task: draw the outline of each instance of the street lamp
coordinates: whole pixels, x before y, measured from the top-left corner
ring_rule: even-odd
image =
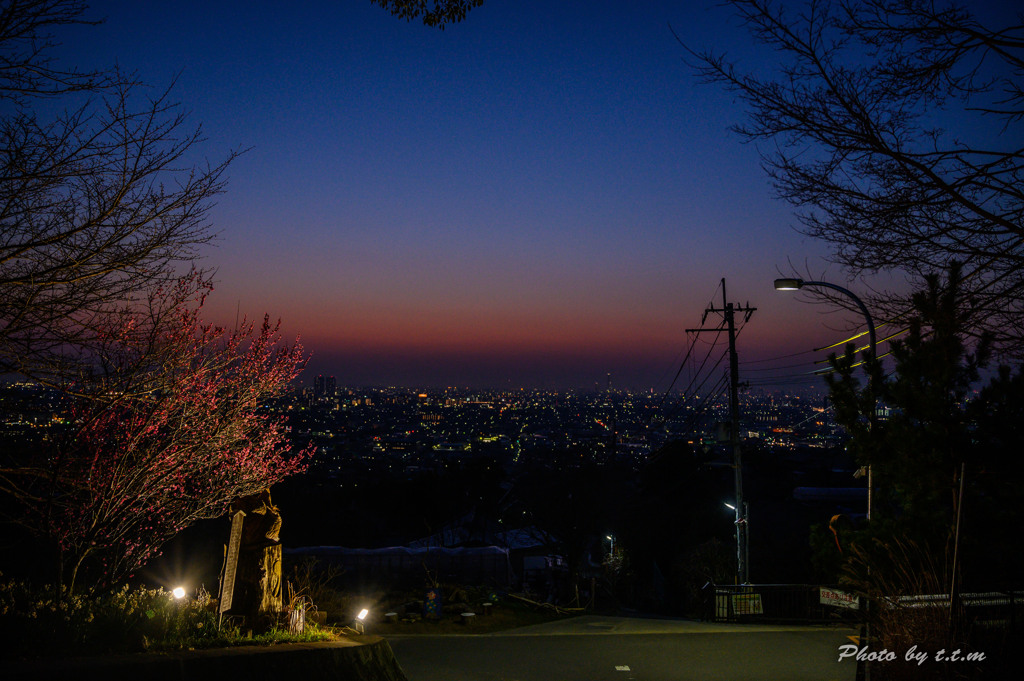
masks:
[[[825,281],[807,281],[797,278],[781,278],[774,280],[774,286],[776,290],[785,291],[799,290],[805,287],[815,287],[832,289],[842,293],[854,301],[865,318],[869,335],[869,347],[873,357],[876,353],[876,336],[874,323],[869,310],[860,298],[846,288]]]
[[[856,295],[847,289],[831,283],[822,281],[807,281],[797,278],[781,278],[774,281],[775,290],[786,291],[800,290],[805,287],[815,287],[832,289],[846,295],[857,305],[864,317],[867,325],[869,336],[869,347],[871,357],[876,357],[876,335],[874,323],[870,313],[863,301]],[[872,496],[873,482],[870,464],[867,468],[868,480],[867,520],[871,520]],[[869,421],[874,422],[874,406]]]
[[[852,292],[842,287],[827,282],[817,281],[805,281],[798,278],[786,279],[775,279],[774,285],[776,290],[798,290],[807,286],[826,288],[835,290],[847,296],[855,302],[864,316],[868,328],[870,353],[872,358],[876,358],[876,337],[874,323],[869,311],[861,299]],[[867,467],[868,487],[867,512],[867,519],[870,523],[871,517],[873,490],[873,482],[872,469],[869,463]],[[864,627],[864,635],[863,640],[865,647],[870,639],[870,623],[866,621]],[[872,403],[872,412],[869,418],[869,428],[873,429],[875,417],[875,407]],[[865,606],[865,617],[867,617],[870,601]],[[870,679],[870,667],[865,671]],[[952,617],[953,608],[951,607],[950,612]],[[871,379],[869,374],[869,387]],[[870,565],[868,571],[870,575]]]

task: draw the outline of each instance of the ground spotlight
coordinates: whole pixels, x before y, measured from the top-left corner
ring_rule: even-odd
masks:
[[[365,619],[368,615],[368,609],[363,608],[356,617],[354,623],[354,627],[355,631],[361,634],[364,633],[364,623]]]

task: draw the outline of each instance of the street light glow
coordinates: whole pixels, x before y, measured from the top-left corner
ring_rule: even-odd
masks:
[[[173,589],[172,594],[174,598],[180,600],[184,598],[186,594],[185,588],[179,586]]]
[[[801,289],[804,284],[804,280],[797,278],[782,278],[774,280],[774,288],[777,290],[788,291]]]

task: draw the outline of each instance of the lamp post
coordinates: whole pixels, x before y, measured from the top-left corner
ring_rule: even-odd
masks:
[[[860,298],[852,292],[837,285],[821,281],[807,281],[797,278],[787,279],[783,278],[774,280],[774,289],[783,291],[796,290],[809,286],[832,289],[845,295],[856,303],[864,317],[868,327],[870,353],[872,358],[876,358],[876,335],[873,320],[866,306]],[[870,463],[867,467],[868,487],[867,512],[867,519],[870,523],[871,517],[873,490],[873,479]],[[866,647],[870,637],[870,625],[867,619],[870,602],[866,602],[865,607],[865,621],[863,625],[862,639]],[[869,428],[873,429],[875,417],[875,406],[872,402],[872,412],[869,417]],[[871,675],[871,667],[866,665],[864,670],[865,678],[870,679]],[[869,374],[869,387],[871,379]],[[952,606],[949,612],[953,612]],[[870,565],[868,571],[870,575]]]
[[[853,300],[860,310],[864,317],[868,328],[869,338],[869,346],[871,357],[876,357],[876,336],[875,327],[870,312],[862,300],[852,292],[845,288],[828,282],[820,281],[807,281],[797,278],[781,278],[774,281],[775,290],[786,291],[800,290],[805,287],[827,288],[840,292]],[[869,464],[867,468],[868,482],[867,518],[869,522],[871,518],[873,481],[871,468]],[[870,423],[874,422],[874,406],[870,418]]]

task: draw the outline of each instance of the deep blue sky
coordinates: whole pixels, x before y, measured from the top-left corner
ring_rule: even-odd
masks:
[[[95,3],[91,11],[104,25],[63,31],[63,57],[88,67],[118,63],[159,87],[176,78],[175,94],[206,132],[202,152],[215,161],[232,149],[249,149],[231,166],[229,188],[211,215],[221,237],[206,259],[219,272],[209,314],[231,324],[237,307],[251,317],[270,312],[314,354],[305,381],[320,372],[336,375],[340,385],[372,384],[591,387],[611,372],[617,386],[662,389],[701,314],[724,276],[731,300],[760,308],[739,340],[741,360],[756,360],[804,350],[840,337],[842,321],[772,289],[772,281],[790,260],[841,283],[844,273],[820,260],[825,247],[794,232],[790,207],[774,199],[756,153],[727,130],[744,115],[729,93],[697,83],[669,26],[694,47],[713,45],[751,63],[763,58],[728,13],[711,2],[551,2],[488,0],[462,23],[441,31],[398,20],[368,1]]]

